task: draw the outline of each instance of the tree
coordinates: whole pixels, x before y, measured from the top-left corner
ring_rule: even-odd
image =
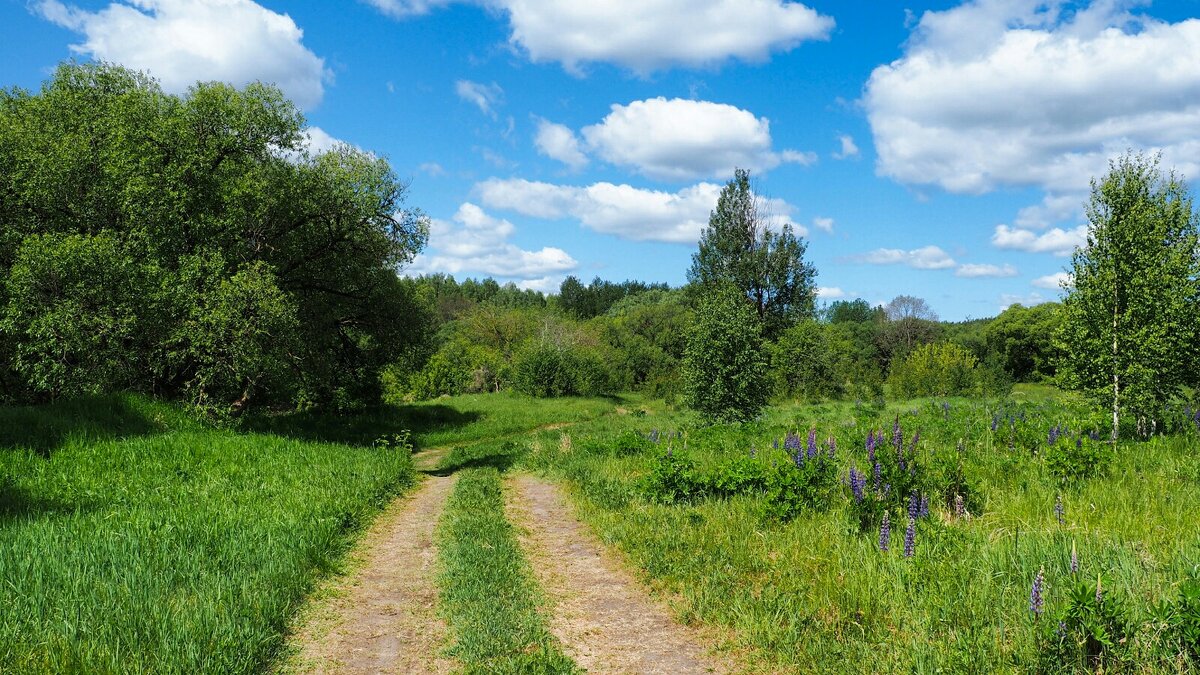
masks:
[[[1197,357],[1200,325],[1200,270],[1196,216],[1186,185],[1173,172],[1163,175],[1157,158],[1128,154],[1110,163],[1109,172],[1099,181],[1093,180],[1087,209],[1088,233],[1086,246],[1075,250],[1072,262],[1073,285],[1064,302],[1063,337],[1068,356],[1068,380],[1111,408],[1113,442],[1118,438],[1122,413],[1135,417],[1140,434],[1151,432],[1164,403],[1194,376],[1189,370]]]
[[[723,189],[694,255],[688,278],[691,283],[707,286],[729,282],[750,299],[768,338],[773,338],[800,319],[812,318],[814,311],[816,269],[812,264],[804,261],[806,243],[795,235],[790,225],[785,223],[777,232],[769,228],[762,200],[751,191],[748,171],[739,169]]]
[[[882,308],[874,308],[866,301],[862,299],[857,299],[852,301],[841,300],[831,303],[826,309],[824,313],[827,322],[832,324],[837,323],[855,322],[859,323],[873,321],[881,318]]]
[[[842,382],[838,380],[835,370],[835,356],[829,345],[826,334],[826,327],[814,320],[806,320],[793,325],[783,332],[778,341],[770,346],[772,372],[777,383],[779,393],[810,400],[840,396]]]
[[[766,405],[769,393],[766,362],[762,349],[762,324],[754,308],[740,289],[730,284],[722,284],[709,288],[701,300],[692,329],[689,334],[682,365],[684,399],[687,405],[720,421],[743,421],[756,417]]]
[[[1045,303],[1028,308],[1018,304],[1013,304],[987,325],[984,332],[989,358],[995,358],[1007,374],[1017,382],[1030,382],[1049,379],[1055,376],[1061,355],[1056,341],[1062,321],[1061,305],[1057,303]]]

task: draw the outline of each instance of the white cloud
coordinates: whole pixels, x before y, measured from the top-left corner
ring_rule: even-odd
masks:
[[[1071,254],[1077,246],[1085,246],[1087,239],[1087,225],[1082,225],[1069,230],[1054,228],[1040,234],[1031,230],[1011,227],[1001,224],[996,227],[991,242],[996,248],[1017,250],[1036,253],[1051,253],[1058,256],[1066,256]]]
[[[486,206],[541,219],[577,219],[583,226],[595,231],[637,241],[692,243],[698,241],[723,186],[704,182],[673,192],[660,191],[602,182],[586,186],[567,186],[517,179],[493,179],[476,184],[475,191]],[[762,215],[768,227],[778,230],[785,224],[790,225],[798,236],[807,236],[807,229],[793,220],[795,208],[782,199],[765,199],[761,205]]]
[[[830,234],[832,233],[835,222],[833,218],[823,217],[815,217],[813,220],[813,225],[815,228]]]
[[[690,180],[698,178],[729,178],[736,167],[765,172],[786,161],[807,165],[817,161],[814,153],[789,150],[778,152],[773,151],[769,120],[731,105],[684,99],[660,97],[623,104],[613,104],[609,114],[598,124],[584,127],[581,132],[590,150],[612,164],[630,168],[650,178],[666,180]]]
[[[565,278],[562,274],[561,275],[547,276],[534,279],[525,279],[516,282],[516,285],[523,290],[532,290],[547,294],[554,294],[559,291]]]
[[[441,177],[447,175],[447,173],[444,168],[438,162],[427,162],[419,165],[418,169],[432,177]]]
[[[967,263],[959,266],[956,270],[955,275],[959,277],[970,278],[997,278],[1018,276],[1018,272],[1016,268],[1011,265],[1007,264],[1000,266],[992,264],[977,264]]]
[[[911,250],[880,248],[865,254],[848,258],[852,262],[880,265],[901,264],[916,269],[932,270],[953,268],[957,265],[956,261],[947,253],[938,246],[931,245]]]
[[[819,298],[827,300],[833,300],[846,297],[847,293],[839,287],[818,287],[816,293]]]
[[[509,242],[509,238],[515,231],[514,225],[507,220],[494,218],[473,203],[463,203],[450,222],[438,219],[432,220],[430,225],[429,252],[418,255],[404,273],[412,275],[440,272],[455,274],[469,272],[533,282],[548,275],[574,270],[579,264],[568,254],[560,248],[544,247],[537,251],[524,250]]]
[[[1001,294],[999,310],[1003,311],[1016,303],[1026,307],[1030,307],[1051,301],[1037,292],[1033,292],[1027,295],[1009,294]]]
[[[433,9],[450,4],[454,0],[363,0],[368,4],[372,5],[382,12],[396,18],[403,18],[416,15],[426,14]]]
[[[1052,290],[1057,290],[1073,285],[1073,277],[1070,273],[1064,272],[1061,272],[1036,278],[1031,282],[1034,287]]]
[[[1127,8],[1143,3],[1127,0],[1097,0],[1085,7],[1061,0],[975,0],[944,11],[924,13],[901,59],[874,69],[863,99],[874,136],[880,173],[907,184],[933,184],[951,192],[982,193],[1004,186],[1036,186],[1062,201],[1023,212],[1019,225],[1045,227],[1050,219],[1063,218],[1070,200],[1081,201],[1091,178],[1106,172],[1108,160],[1129,148],[1163,151],[1165,164],[1195,176],[1200,162],[1200,68],[1195,67],[1200,47],[1200,20],[1190,19],[1173,24],[1130,13]]]
[[[83,35],[84,42],[71,46],[71,51],[153,74],[167,92],[182,93],[198,81],[225,81],[240,87],[257,80],[275,84],[301,108],[310,109],[321,103],[325,82],[332,78],[323,61],[302,44],[303,32],[288,15],[271,11],[250,0],[124,0],[94,12],[53,0],[41,0],[33,6],[44,18]]]
[[[306,130],[301,142],[303,147],[311,154],[316,155],[330,150],[345,142],[332,136],[319,127],[313,126],[309,126]]]
[[[495,108],[503,99],[503,89],[494,83],[488,85],[467,80],[457,80],[455,87],[456,93],[460,98],[477,106],[483,113],[492,117],[496,117]]]
[[[841,150],[832,154],[835,159],[841,160],[853,158],[859,156],[860,151],[851,135],[840,135],[838,139],[840,143]]]
[[[538,126],[535,137],[535,145],[539,153],[563,163],[577,171],[587,165],[588,159],[580,148],[579,140],[573,131],[568,127],[539,118],[537,122]]]
[[[580,73],[582,64],[593,62],[613,63],[643,74],[675,66],[701,66],[719,63],[731,58],[749,61],[765,61],[771,53],[790,50],[805,40],[827,39],[835,21],[797,2],[778,0],[606,0],[602,2],[565,2],[561,0],[495,0],[491,3],[507,9],[512,27],[511,42],[524,48],[533,62],[559,61],[569,72]]]

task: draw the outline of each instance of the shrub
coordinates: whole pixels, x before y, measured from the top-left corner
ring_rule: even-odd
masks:
[[[810,400],[839,396],[843,393],[841,384],[837,379],[834,367],[834,359],[826,339],[823,327],[814,320],[800,322],[784,331],[771,347],[771,371],[776,383],[776,390],[782,394]]]
[[[1102,474],[1106,471],[1110,462],[1112,452],[1109,444],[1080,435],[1074,438],[1064,436],[1059,438],[1046,449],[1044,456],[1046,465],[1051,475],[1061,482],[1067,483],[1079,481]]]
[[[673,504],[690,502],[702,496],[702,491],[696,474],[694,462],[681,454],[668,450],[665,454],[658,456],[651,464],[650,473],[642,480],[642,492],[650,502],[662,504]]]
[[[906,358],[893,366],[889,380],[889,385],[894,396],[912,398],[916,397],[965,395],[975,392],[981,383],[980,377],[976,367],[976,359],[967,349],[952,343],[925,344],[917,348]]]
[[[568,396],[592,396],[603,395],[611,392],[611,379],[604,362],[597,353],[580,347],[572,348],[561,347],[548,343],[534,343],[519,355],[514,366],[514,388],[521,393],[540,398]]]
[[[756,417],[766,405],[769,392],[766,364],[762,350],[761,323],[753,308],[742,294],[729,285],[711,289],[702,301],[685,350],[682,371],[684,398],[687,405],[719,421],[743,421]]]

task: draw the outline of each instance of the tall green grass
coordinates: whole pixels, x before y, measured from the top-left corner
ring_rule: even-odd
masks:
[[[504,499],[499,470],[493,466],[477,466],[463,470],[448,503],[439,531],[439,543],[442,572],[439,578],[441,606],[456,639],[451,652],[465,664],[467,673],[570,673],[578,670],[547,631],[537,608],[542,597],[504,512]],[[476,457],[487,457],[483,452],[475,452]]]
[[[753,424],[702,427],[693,417],[667,414],[605,420],[573,429],[571,444],[543,444],[523,462],[569,480],[585,520],[658,584],[681,597],[683,618],[732,628],[735,641],[772,669],[805,672],[1026,672],[1046,667],[1045,640],[1052,635],[1070,586],[1103,572],[1112,582],[1107,591],[1126,605],[1135,632],[1105,667],[1116,671],[1181,672],[1195,666],[1171,650],[1153,613],[1154,604],[1175,597],[1178,585],[1200,566],[1200,470],[1196,470],[1197,435],[1122,444],[1106,473],[1075,484],[1060,485],[1039,454],[1007,448],[989,428],[995,410],[1016,410],[1016,402],[956,400],[944,411],[940,401],[905,402],[882,409],[846,404],[774,407]],[[924,452],[953,454],[961,439],[966,473],[981,489],[983,510],[966,519],[953,518],[949,506],[933,502],[933,518],[919,522],[914,558],[903,557],[904,522],[894,524],[890,553],[880,552],[877,532],[859,533],[851,522],[848,488],[839,491],[824,510],[808,511],[786,525],[764,519],[761,498],[752,495],[666,507],[646,499],[641,480],[668,441],[635,453],[613,451],[621,432],[682,431],[670,444],[673,453],[690,456],[704,472],[751,453],[780,462],[790,461],[770,445],[789,430],[837,438],[839,475],[844,478],[852,460],[860,470],[868,467],[863,441],[869,429],[889,430],[898,415],[908,437],[920,427]],[[1041,390],[1020,408],[1033,419],[1079,422],[1089,416],[1070,401]],[[1029,611],[1030,587],[1040,568],[1047,576],[1046,613],[1039,621]],[[1080,553],[1080,572],[1073,576],[1068,569],[1072,543]],[[1057,663],[1062,669],[1095,672],[1095,663]],[[1065,505],[1064,523],[1059,524],[1053,510],[1058,494]]]

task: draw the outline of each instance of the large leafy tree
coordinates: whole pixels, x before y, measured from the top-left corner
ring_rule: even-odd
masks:
[[[741,421],[755,418],[766,405],[769,395],[769,384],[766,358],[762,345],[762,325],[753,307],[740,289],[730,284],[718,284],[705,290],[686,344],[682,366],[684,398],[687,405],[720,421]]]
[[[751,189],[749,171],[738,169],[720,193],[717,204],[703,233],[688,273],[689,282],[705,286],[730,282],[750,300],[768,338],[773,338],[801,319],[811,318],[814,312],[816,268],[804,260],[806,242],[795,235],[790,225],[785,224],[776,231],[768,227],[769,221],[761,199]]]
[[[380,369],[420,341],[429,322],[427,306],[397,278],[396,271],[423,246],[427,229],[421,213],[403,207],[406,191],[384,160],[346,146],[315,155],[304,151],[304,118],[276,87],[254,84],[241,89],[218,83],[198,84],[183,96],[168,95],[147,76],[107,64],[66,64],[37,92],[0,90],[0,350],[0,362],[14,365],[0,380],[49,395],[131,388],[187,398],[212,409],[239,410],[252,400],[356,404],[376,397]]]
[[[1113,439],[1117,439],[1122,415],[1134,417],[1142,434],[1151,431],[1163,404],[1191,379],[1200,341],[1200,253],[1192,199],[1184,183],[1173,173],[1163,174],[1157,158],[1127,154],[1111,163],[1108,174],[1093,184],[1086,214],[1089,220],[1087,245],[1073,254],[1073,284],[1063,304],[1063,336],[1068,356],[1068,379],[1112,410]]]

